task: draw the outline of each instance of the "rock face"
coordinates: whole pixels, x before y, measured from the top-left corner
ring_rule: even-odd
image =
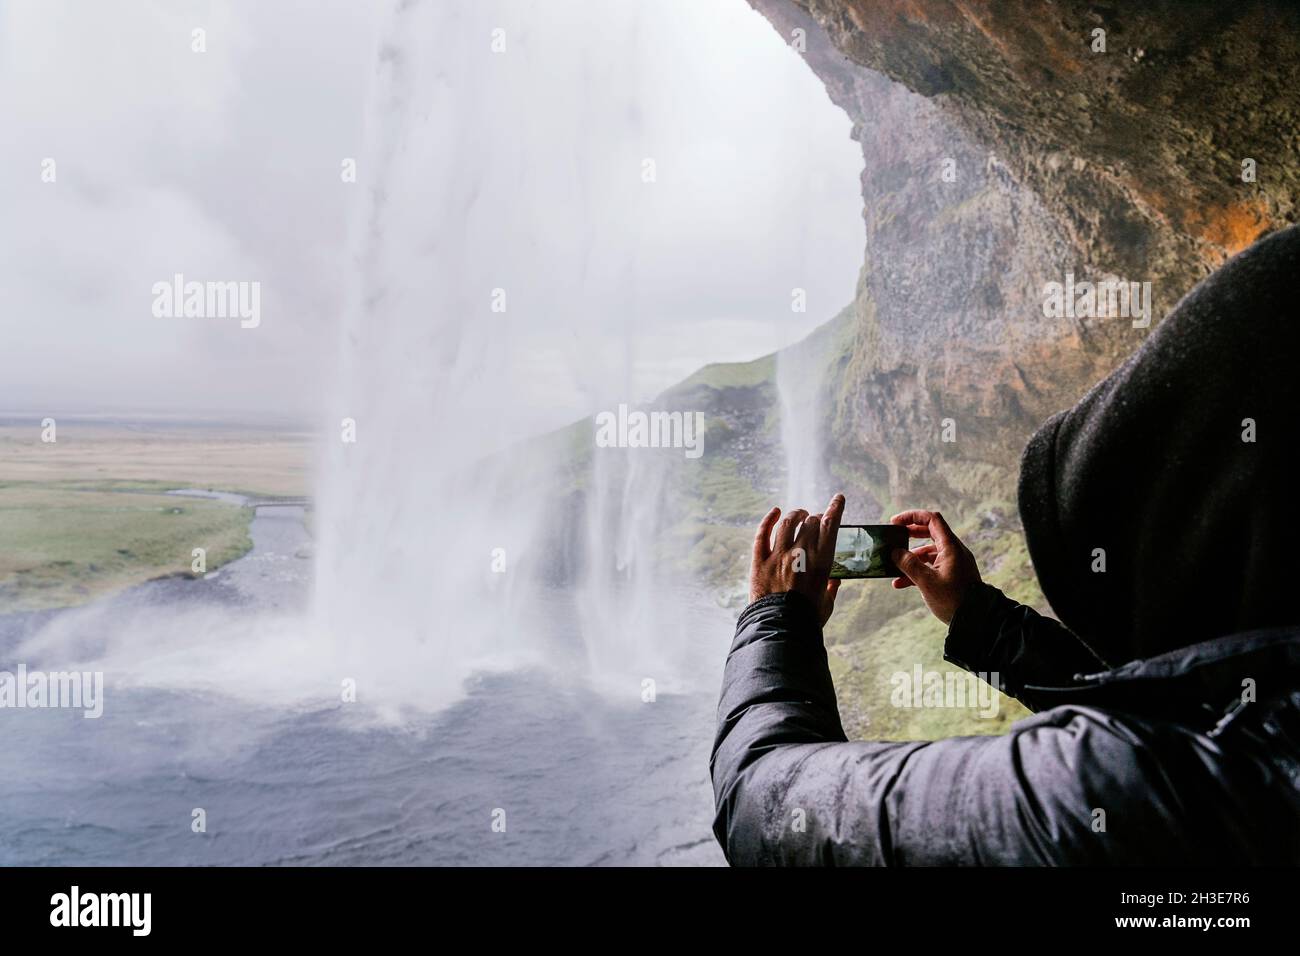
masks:
[[[1283,3],[1151,3],[1138,10],[1107,3],[836,0],[749,0],[797,48],[851,119],[864,152],[863,194],[868,246],[858,289],[856,343],[841,365],[832,443],[840,478],[873,494],[882,505],[1009,500],[1020,446],[1042,417],[1069,404],[1138,345],[1148,331],[1124,317],[1047,318],[1043,306],[1046,283],[1117,278],[1151,284],[1153,326],[1198,279],[1260,235],[1294,221],[1300,185],[1295,119],[1300,109],[1300,13]]]
[[[1300,177],[1295,161],[1295,123],[1300,92],[1300,10],[1285,0],[1221,3],[1172,0],[1139,4],[1030,0],[972,3],[944,0],[796,0],[851,60],[886,74],[945,107],[1013,166],[1020,178],[1045,197],[1081,248],[1104,264],[1117,263],[1132,271],[1146,269],[1154,251],[1190,254],[1212,265],[1247,245],[1263,232],[1293,220]],[[1241,162],[1252,157],[1260,170],[1255,184],[1242,183]]]

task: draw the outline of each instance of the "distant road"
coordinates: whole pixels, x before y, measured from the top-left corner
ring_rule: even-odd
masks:
[[[314,508],[314,499],[304,496],[245,496],[244,506],[255,508],[266,506],[297,506],[310,510]]]

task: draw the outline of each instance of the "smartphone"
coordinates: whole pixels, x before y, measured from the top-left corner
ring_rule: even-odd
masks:
[[[872,578],[896,578],[902,576],[890,556],[895,549],[907,548],[909,543],[908,530],[904,525],[841,525],[838,531],[830,577],[841,579]]]

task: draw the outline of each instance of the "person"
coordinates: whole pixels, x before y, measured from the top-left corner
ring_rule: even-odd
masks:
[[[1069,409],[1052,417],[1031,438],[1020,461],[1019,510],[1036,576],[1059,622],[1015,602],[982,580],[975,558],[938,511],[907,510],[891,519],[931,542],[893,555],[904,578],[947,629],[943,657],[971,673],[1000,675],[1002,687],[1034,713],[1004,734],[908,742],[846,740],[821,635],[841,583],[827,577],[845,498],[838,494],[822,514],[772,509],[757,527],[747,608],[741,613],[726,664],[710,765],[716,804],[714,833],[732,865],[873,865],[1294,864],[1300,861],[1300,616],[1296,535],[1300,489],[1292,464],[1300,439],[1300,323],[1292,284],[1300,269],[1300,226],[1260,240],[1195,287],[1125,362]]]

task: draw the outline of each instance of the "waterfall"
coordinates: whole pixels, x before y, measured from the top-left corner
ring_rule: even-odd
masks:
[[[834,353],[834,341],[845,320],[842,314],[802,340],[778,352],[776,359],[776,387],[778,396],[780,437],[785,463],[784,509],[805,508],[814,513],[823,508],[836,488],[832,488],[827,466],[827,393],[828,361]]]
[[[816,370],[804,351],[789,349],[778,354],[776,378],[780,409],[780,433],[785,462],[784,500],[786,509],[802,507],[815,512],[823,502],[823,496],[820,399],[820,383],[813,376]]]
[[[636,688],[646,678],[670,685],[694,669],[690,601],[678,593],[673,495],[685,470],[707,467],[675,450],[596,447],[590,418],[549,436],[527,386],[549,368],[587,414],[646,402],[644,336],[665,335],[665,316],[693,306],[705,321],[774,300],[771,287],[714,305],[707,261],[674,259],[683,232],[710,223],[707,203],[737,218],[771,195],[762,176],[719,190],[744,162],[683,121],[678,99],[664,94],[665,51],[679,41],[678,24],[688,12],[722,31],[735,15],[783,68],[805,70],[768,26],[745,6],[554,4],[541,17],[515,5],[397,1],[382,21],[356,186],[350,294],[344,313],[318,483],[316,577],[313,622],[323,656],[373,704],[435,708],[457,698],[467,676],[482,668],[537,663],[580,670],[594,683]],[[821,479],[817,388],[782,358],[782,426],[794,494],[810,495]],[[676,351],[706,364],[710,342],[684,347],[679,331]],[[731,261],[732,275],[751,275],[752,244]],[[661,181],[643,179],[652,150],[666,171]],[[734,236],[701,247],[712,257]],[[677,82],[705,82],[687,68]]]
[[[501,35],[506,53],[493,60],[496,5],[451,5],[401,0],[387,14],[368,109],[367,145],[358,167],[363,185],[354,227],[353,286],[341,333],[336,394],[327,420],[319,492],[315,624],[342,671],[382,704],[437,707],[455,698],[474,670],[530,662],[582,667],[589,675],[635,677],[663,660],[666,606],[659,593],[653,555],[665,485],[657,464],[636,449],[594,449],[590,422],[579,425],[573,442],[525,442],[519,419],[532,411],[520,396],[530,370],[520,345],[539,316],[565,316],[564,326],[545,343],[564,355],[593,406],[633,396],[640,236],[626,227],[654,214],[646,190],[630,190],[618,206],[574,168],[573,157],[516,146],[504,134],[514,123],[548,141],[638,172],[636,156],[600,156],[612,127],[636,126],[636,116],[591,78],[628,67],[642,44],[636,10],[601,14],[627,33],[608,45],[589,43],[591,9],[561,4],[545,19],[530,18],[526,45],[519,28]],[[563,89],[581,90],[585,102],[560,106],[534,101],[538,69]],[[622,322],[621,355],[606,354],[614,322]],[[572,621],[557,634],[541,622],[547,616]],[[479,45],[446,43],[447,36],[480,38]],[[613,231],[620,241],[610,248],[600,240]],[[352,422],[356,441],[343,440]]]
[[[542,502],[509,495],[509,462],[489,459],[506,441],[505,427],[518,408],[511,386],[515,374],[510,313],[490,312],[491,291],[506,281],[491,273],[491,204],[475,209],[477,195],[520,172],[518,157],[491,157],[471,145],[495,114],[494,83],[472,86],[451,80],[483,53],[441,43],[443,20],[457,21],[463,12],[403,1],[393,5],[382,37],[367,117],[367,146],[359,161],[362,194],[355,224],[352,292],[343,322],[337,390],[325,428],[326,450],[319,487],[316,628],[332,649],[342,675],[356,681],[359,695],[383,702],[437,706],[455,697],[474,664],[520,650],[516,566],[532,546]]]

